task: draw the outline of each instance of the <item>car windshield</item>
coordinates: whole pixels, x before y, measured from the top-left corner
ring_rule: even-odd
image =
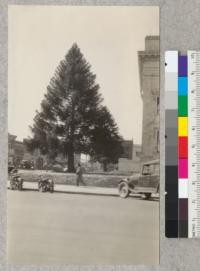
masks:
[[[146,164],[148,165],[144,165],[143,168],[142,174],[145,175],[150,175],[154,173],[154,164],[149,164],[151,165]]]

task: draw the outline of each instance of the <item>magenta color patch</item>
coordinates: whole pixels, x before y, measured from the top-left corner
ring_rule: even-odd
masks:
[[[188,178],[188,159],[179,159],[178,170],[179,179],[180,178]]]

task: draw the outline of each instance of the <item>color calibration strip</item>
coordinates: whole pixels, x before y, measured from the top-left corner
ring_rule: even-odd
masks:
[[[165,189],[166,193],[165,200],[165,225],[166,237],[178,237],[178,147],[178,108],[178,51],[167,51],[165,54],[165,139],[166,137],[165,144]]]
[[[177,237],[181,238],[194,237],[200,237],[200,51],[188,51],[187,55],[181,55],[176,51],[167,51],[165,55],[165,135],[166,139],[165,150],[165,184],[166,192],[165,203],[166,237]]]
[[[178,237],[188,237],[188,79],[187,74],[188,74],[187,56],[183,56],[179,55],[178,58]]]

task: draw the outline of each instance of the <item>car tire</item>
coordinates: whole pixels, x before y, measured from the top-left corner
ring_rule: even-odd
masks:
[[[145,196],[145,200],[147,200],[151,198],[151,193],[145,193],[144,196]]]
[[[130,192],[129,193],[129,188],[127,183],[125,182],[123,182],[119,184],[119,196],[122,198],[127,198],[128,197]]]

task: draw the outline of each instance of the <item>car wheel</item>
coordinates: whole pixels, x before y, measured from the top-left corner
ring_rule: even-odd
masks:
[[[119,196],[122,198],[127,198],[129,194],[129,188],[127,183],[123,182],[119,184]]]
[[[150,199],[151,197],[151,193],[145,193],[144,195],[146,200]]]

